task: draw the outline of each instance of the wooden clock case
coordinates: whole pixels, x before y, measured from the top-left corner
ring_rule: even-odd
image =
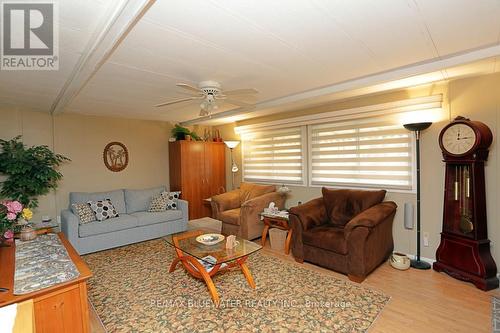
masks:
[[[492,134],[490,129],[483,123],[461,117],[457,117],[454,121],[447,125],[440,133],[439,142],[446,165],[445,174],[444,205],[443,227],[441,235],[441,241],[436,253],[436,261],[433,265],[433,269],[437,271],[443,271],[455,278],[473,283],[478,289],[487,290],[497,288],[499,284],[496,265],[490,253],[490,241],[487,235],[487,222],[485,184],[484,164],[488,157],[488,149],[492,141]],[[474,146],[468,151],[460,156],[449,153],[443,145],[442,138],[445,131],[450,127],[460,123],[468,125],[473,129],[476,135]]]

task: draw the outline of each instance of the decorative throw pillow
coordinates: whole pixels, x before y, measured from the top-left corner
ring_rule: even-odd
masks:
[[[78,203],[72,205],[73,210],[79,218],[79,224],[83,224],[91,222],[96,221],[96,217],[93,211],[89,205],[88,203]]]
[[[109,198],[104,200],[92,201],[88,201],[88,203],[90,207],[94,213],[97,220],[100,221],[119,216],[115,208],[111,202]]]
[[[158,195],[153,197],[150,203],[149,210],[147,211],[152,212],[162,212],[166,211],[167,207],[167,201],[162,195]]]
[[[181,192],[180,191],[177,191],[173,192],[162,192],[161,195],[166,202],[166,209],[169,210],[177,210],[178,208],[178,201],[180,197]]]

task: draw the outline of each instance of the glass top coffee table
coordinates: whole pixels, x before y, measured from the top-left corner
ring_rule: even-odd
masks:
[[[213,231],[200,229],[173,234],[165,237],[167,244],[171,245],[175,249],[177,256],[171,264],[169,272],[174,272],[180,261],[184,267],[192,276],[204,280],[208,288],[211,298],[217,306],[220,301],[219,296],[211,277],[220,271],[236,268],[240,269],[251,287],[255,289],[255,283],[246,262],[248,256],[260,250],[262,246],[242,238],[236,237],[235,246],[230,249],[226,249],[226,239],[223,240],[213,245],[205,245],[195,240],[198,236],[206,234],[213,234]]]

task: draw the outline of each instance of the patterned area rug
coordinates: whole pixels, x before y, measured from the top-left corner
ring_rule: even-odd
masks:
[[[173,250],[163,239],[159,239],[83,256],[95,275],[89,280],[89,296],[106,329],[110,332],[277,332],[365,332],[390,298],[380,292],[362,287],[269,255],[261,251],[249,257],[248,264],[257,285],[255,290],[249,287],[242,273],[237,270],[215,275],[214,282],[221,298],[220,308],[214,307],[204,282],[189,275],[181,266],[173,273],[167,273],[175,254]]]

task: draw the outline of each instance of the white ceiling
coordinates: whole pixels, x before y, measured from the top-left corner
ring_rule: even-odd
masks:
[[[100,21],[106,13],[109,5],[113,5],[116,1],[108,0],[89,0],[85,1],[71,0],[59,1],[59,17],[55,18],[59,28],[59,71],[0,71],[0,105],[13,105],[35,110],[48,111],[68,78],[72,72],[96,30]]]
[[[195,85],[202,80],[215,80],[220,82],[225,90],[254,87],[260,92],[252,102],[260,103],[318,88],[337,84],[421,62],[428,63],[470,50],[500,44],[500,1],[496,0],[309,0],[270,0],[259,2],[248,0],[157,0],[92,78],[66,108],[64,112],[182,121],[198,118],[199,106],[194,102],[154,109],[152,105],[182,96],[182,91],[174,83],[183,82]],[[75,63],[106,5],[105,0],[70,1],[60,1],[61,22],[61,70],[57,72],[0,72],[0,100],[48,110]],[[499,70],[493,58],[471,67],[437,71],[433,79],[445,79],[474,72],[487,73]],[[238,108],[226,104],[221,111]]]

